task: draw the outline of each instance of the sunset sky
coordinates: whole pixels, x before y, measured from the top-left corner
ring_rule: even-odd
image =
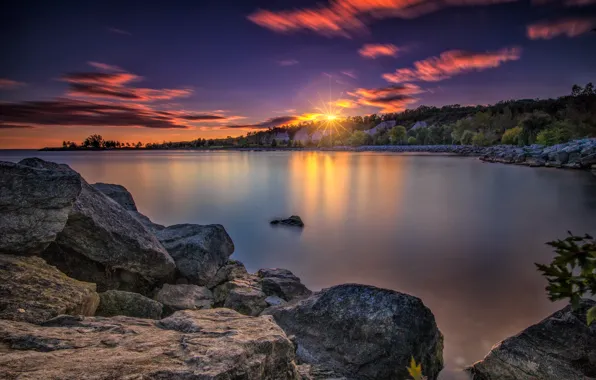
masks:
[[[247,1],[206,0],[149,2],[109,1],[4,1],[0,7],[2,58],[0,62],[0,148],[35,148],[61,145],[62,140],[82,141],[89,133],[100,133],[107,139],[150,142],[174,141],[242,135],[254,130],[313,118],[320,107],[340,107],[343,116],[400,111],[421,105],[486,104],[508,99],[556,97],[570,92],[571,85],[596,81],[596,5],[596,0],[425,0]]]

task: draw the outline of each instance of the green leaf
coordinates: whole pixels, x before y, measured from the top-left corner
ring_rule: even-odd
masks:
[[[596,320],[596,306],[594,306],[588,310],[587,315],[587,324],[589,327],[591,323]]]

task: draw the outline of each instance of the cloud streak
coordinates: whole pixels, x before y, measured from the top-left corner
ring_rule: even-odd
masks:
[[[349,95],[355,98],[355,100],[344,99],[340,99],[336,105],[348,108],[355,108],[357,104],[363,106],[368,106],[380,108],[380,112],[387,113],[396,112],[400,112],[406,109],[408,105],[417,102],[419,99],[413,96],[424,91],[419,87],[412,84],[405,84],[401,85],[397,85],[381,88],[371,89],[363,88],[359,88],[352,92],[348,92]]]
[[[229,125],[225,128],[238,129],[236,128],[255,129],[267,129],[272,128],[283,125],[291,124],[300,121],[300,117],[296,116],[282,116],[278,117],[271,118],[259,123],[252,124],[234,125]]]
[[[398,55],[399,49],[398,47],[392,44],[364,44],[358,52],[362,57],[370,59],[375,59],[382,56],[390,56],[394,57]]]
[[[126,72],[82,72],[63,75],[62,80],[69,83],[68,95],[76,97],[88,97],[114,99],[118,100],[142,102],[149,102],[161,100],[166,100],[183,97],[188,97],[193,93],[192,89],[187,88],[177,89],[155,89],[134,87],[130,86],[131,82],[135,82],[143,80],[143,78],[134,74]],[[89,63],[95,67],[116,67],[94,62]]]
[[[492,52],[477,53],[458,50],[447,51],[443,53],[438,57],[432,57],[419,61],[415,62],[412,68],[404,68],[398,69],[393,73],[389,73],[383,74],[383,78],[389,82],[394,83],[402,83],[412,81],[419,81],[434,82],[447,79],[459,74],[495,68],[506,62],[520,59],[521,55],[521,49],[517,47],[511,47]]]
[[[325,36],[332,37],[339,36],[349,38],[355,33],[368,31],[367,24],[374,20],[394,17],[407,18],[413,18],[451,6],[462,6],[485,5],[515,1],[517,0],[330,0],[329,4],[306,8],[280,11],[258,10],[247,17],[250,21],[260,26],[279,33],[289,33],[304,30],[309,30]]]
[[[122,35],[132,36],[133,35],[129,32],[125,30],[111,27],[108,27],[107,30],[109,32]]]
[[[293,66],[299,64],[299,61],[298,61],[294,59],[289,59],[287,60],[283,60],[276,62],[281,66]]]
[[[577,37],[590,31],[596,26],[596,19],[576,18],[568,18],[552,21],[543,21],[536,23],[527,26],[527,37],[533,40],[542,39],[552,39],[559,36],[566,36],[570,38]]]
[[[45,126],[81,126],[138,127],[162,129],[187,129],[192,127],[192,123],[196,122],[229,121],[238,117],[229,118],[221,115],[195,113],[183,111],[159,111],[143,105],[116,103],[103,103],[66,99],[58,99],[51,101],[23,102],[13,103],[0,103],[0,113],[2,117],[0,124],[0,128],[27,128]]]
[[[0,90],[14,89],[25,85],[25,83],[19,82],[17,81],[4,78],[0,78]]]

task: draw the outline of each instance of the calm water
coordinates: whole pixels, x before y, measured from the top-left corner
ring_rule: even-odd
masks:
[[[154,221],[165,225],[185,222],[223,224],[235,242],[236,250],[233,258],[243,261],[251,272],[263,267],[284,267],[293,271],[313,290],[349,282],[363,283],[394,289],[420,297],[433,312],[445,339],[444,356],[447,364],[442,379],[461,378],[456,369],[482,358],[495,343],[542,319],[562,305],[550,304],[545,295],[544,282],[534,268],[533,262],[547,262],[552,255],[545,242],[565,235],[567,231],[596,233],[596,177],[586,172],[540,169],[484,163],[472,158],[365,153],[279,152],[68,152],[0,151],[0,160],[15,161],[31,155],[70,165],[90,182],[120,183],[131,191],[140,210]],[[293,214],[301,215],[307,226],[303,231],[271,227],[268,222],[274,217],[286,217]]]

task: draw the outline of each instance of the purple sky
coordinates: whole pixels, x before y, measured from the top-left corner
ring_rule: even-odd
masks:
[[[393,112],[422,105],[485,104],[516,98],[556,97],[568,93],[575,82],[582,85],[596,79],[596,16],[596,0],[538,0],[531,2],[492,0],[338,0],[330,2],[296,1],[171,1],[141,5],[121,1],[59,2],[7,1],[0,6],[2,55],[0,62],[0,148],[59,146],[62,140],[80,141],[90,133],[99,133],[110,140],[154,142],[233,136],[291,121],[311,119],[331,110],[347,115]]]

